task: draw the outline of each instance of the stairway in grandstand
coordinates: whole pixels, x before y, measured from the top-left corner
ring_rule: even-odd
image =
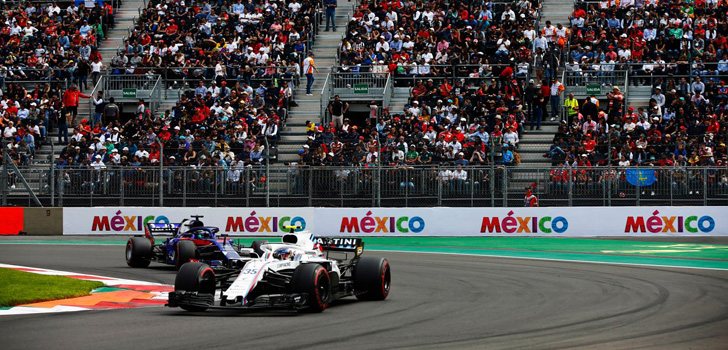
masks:
[[[521,167],[541,167],[550,165],[550,160],[542,156],[549,148],[552,143],[553,137],[558,130],[559,120],[554,121],[550,121],[550,104],[548,115],[544,115],[541,130],[529,130],[521,137],[519,151],[521,158]],[[569,23],[569,17],[573,9],[573,2],[568,0],[544,0],[542,4],[542,10],[540,22],[538,28],[542,28],[547,21],[551,21],[552,25],[560,23],[568,27]]]
[[[558,117],[555,121],[550,121],[551,109],[549,103],[548,112],[543,116],[541,130],[530,130],[530,126],[526,125],[526,133],[521,136],[518,151],[521,158],[521,163],[518,167],[518,172],[514,172],[510,185],[509,192],[514,193],[522,193],[524,188],[532,183],[536,183],[545,182],[548,178],[548,172],[533,170],[528,170],[528,168],[541,168],[550,166],[550,159],[542,157],[549,148],[552,143],[554,135],[558,131],[559,121]],[[545,25],[546,21],[550,21],[554,26],[560,23],[567,27],[569,26],[569,17],[573,9],[573,2],[569,0],[543,0],[540,22],[538,26],[539,29]],[[560,76],[561,66],[557,75]]]
[[[134,26],[140,11],[145,5],[145,1],[141,0],[125,0],[114,14],[115,27],[105,34],[104,41],[100,44],[99,51],[101,52],[104,69],[108,69],[112,59],[116,54],[117,50],[122,46],[124,41],[128,35],[129,29]],[[93,112],[90,108],[90,103],[84,103],[83,99],[79,106],[78,112],[79,118],[87,118],[91,116]],[[90,80],[89,82],[89,89],[83,92],[88,94],[94,89]]]
[[[346,31],[347,25],[353,12],[353,4],[357,2],[346,2],[340,1],[336,13],[337,32],[324,31],[325,23],[322,24],[313,46],[314,59],[319,72],[314,74],[315,81],[312,90],[313,96],[306,96],[306,77],[302,76],[299,85],[294,88],[294,99],[298,105],[290,110],[285,127],[281,130],[278,148],[278,159],[279,163],[298,161],[298,152],[307,139],[305,128],[305,122],[309,120],[318,124],[322,121],[321,109],[321,91],[324,86],[327,76],[331,69],[337,62],[337,51],[343,35]]]
[[[139,14],[139,9],[144,6],[144,0],[124,0],[120,7],[116,9],[114,16],[115,26],[105,34],[104,39],[98,46],[106,69],[118,48],[122,45],[130,27],[132,27],[134,22]],[[56,144],[53,148],[48,142],[37,150],[29,171],[23,171],[23,174],[28,182],[32,190],[38,192],[48,192],[47,172],[51,167],[56,157],[64,147]],[[91,117],[92,111],[87,99],[81,99],[78,108],[78,120]],[[18,182],[15,189],[11,189],[11,194],[25,195],[27,190]],[[58,129],[52,129],[47,132],[50,140],[57,144]],[[90,88],[82,91],[89,95],[93,88],[92,82],[89,77],[88,87]],[[69,128],[69,136],[74,132]]]

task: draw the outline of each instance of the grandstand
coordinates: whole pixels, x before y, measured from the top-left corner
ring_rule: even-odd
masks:
[[[610,205],[639,203],[702,204],[724,203],[728,198],[726,88],[727,60],[724,3],[671,1],[571,2],[545,0],[429,2],[385,1],[338,2],[335,19],[338,31],[326,31],[323,3],[311,0],[206,2],[151,1],[83,4],[35,1],[2,8],[7,25],[0,31],[5,60],[1,67],[3,140],[16,169],[3,171],[3,201],[28,204],[34,196],[42,204],[126,204],[173,205],[254,205],[521,206],[524,187],[534,188],[543,205]],[[655,181],[637,186],[628,178],[636,171]],[[307,94],[307,74],[312,60],[318,70],[311,69],[313,81]],[[68,124],[68,141],[56,134]]]

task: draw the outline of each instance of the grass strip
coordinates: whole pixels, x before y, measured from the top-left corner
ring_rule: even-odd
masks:
[[[103,286],[103,282],[80,280],[62,276],[56,276],[44,275],[14,270],[12,269],[0,268],[0,307],[14,306],[23,304],[76,297],[88,295],[94,289]]]

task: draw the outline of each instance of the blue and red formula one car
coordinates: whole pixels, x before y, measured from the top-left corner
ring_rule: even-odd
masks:
[[[200,220],[201,216],[192,216],[192,219],[186,219],[180,223],[147,223],[144,236],[130,237],[126,245],[125,256],[128,265],[135,268],[148,267],[152,261],[173,265],[179,268],[185,263],[192,261],[204,262],[212,267],[220,267],[231,268],[242,267],[251,257],[257,257],[256,248],[265,242],[253,242],[252,248],[243,248],[236,244],[225,235],[218,235],[219,228],[204,225]],[[158,244],[155,235],[171,235]]]

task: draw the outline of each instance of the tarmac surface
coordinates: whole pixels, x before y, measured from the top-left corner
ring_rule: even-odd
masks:
[[[392,266],[392,293],[384,302],[358,302],[350,297],[319,314],[210,312],[190,313],[175,309],[155,307],[136,309],[0,317],[0,343],[4,349],[164,349],[225,348],[288,349],[292,348],[375,349],[409,348],[426,349],[456,348],[491,349],[527,348],[550,349],[579,348],[724,349],[728,347],[728,271],[560,262],[467,256],[369,251],[364,254],[387,256]],[[175,275],[173,268],[153,263],[147,270],[126,267],[121,246],[47,245],[0,245],[0,262],[28,266],[173,284]]]

